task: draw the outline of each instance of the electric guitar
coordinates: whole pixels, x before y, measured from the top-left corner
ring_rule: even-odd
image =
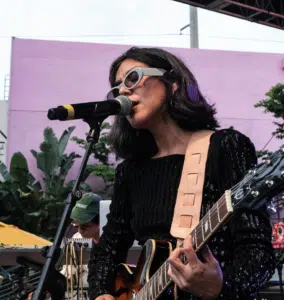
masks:
[[[193,247],[197,253],[220,227],[225,224],[236,211],[241,208],[247,208],[256,210],[271,201],[272,198],[284,190],[284,145],[279,150],[275,152],[262,163],[247,172],[241,181],[225,192],[222,196],[202,219],[196,227],[191,232]],[[148,240],[143,247],[136,267],[125,264],[120,264],[116,269],[115,292],[115,296],[117,300],[152,300],[159,299],[162,295],[164,299],[177,299],[176,289],[172,281],[167,274],[168,268],[168,264],[167,260],[170,254],[173,249],[173,245],[167,241]],[[186,264],[186,259],[182,255],[181,260]]]

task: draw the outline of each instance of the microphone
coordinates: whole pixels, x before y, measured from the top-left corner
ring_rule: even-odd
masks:
[[[103,117],[107,117],[111,115],[119,115],[126,116],[131,113],[132,107],[136,104],[127,97],[125,96],[119,96],[112,100],[74,104],[67,104],[59,106],[56,108],[52,108],[48,110],[47,116],[49,120],[59,120],[61,121],[77,119],[87,119]]]

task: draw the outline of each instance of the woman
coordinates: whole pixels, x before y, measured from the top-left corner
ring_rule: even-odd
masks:
[[[208,129],[216,131],[211,136],[208,154],[201,212],[201,218],[227,189],[237,183],[251,166],[257,162],[254,146],[246,136],[234,130],[216,130],[218,123],[216,119],[214,106],[208,104],[200,92],[196,79],[180,59],[163,50],[152,48],[131,48],[112,63],[109,77],[112,88],[108,95],[109,100],[119,95],[125,95],[136,104],[130,117],[117,116],[111,131],[111,141],[116,154],[125,160],[117,167],[113,199],[108,220],[99,244],[93,251],[89,265],[89,274],[90,298],[98,300],[113,300],[111,289],[113,271],[117,264],[124,262],[128,251],[136,238],[142,246],[148,238],[174,241],[170,231],[174,208],[185,155],[189,139],[193,131]],[[232,220],[218,231],[198,256],[193,251],[190,239],[185,240],[184,247],[174,250],[169,258],[170,266],[167,273],[182,291],[179,299],[253,299],[255,293],[272,275],[275,269],[273,251],[271,243],[271,229],[268,219],[263,212],[242,212],[236,214]],[[179,259],[180,253],[184,253],[189,263],[184,266]]]

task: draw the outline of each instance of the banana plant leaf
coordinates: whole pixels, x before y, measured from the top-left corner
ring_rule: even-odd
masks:
[[[40,234],[41,228],[41,224],[42,212],[38,211],[37,212],[27,213],[26,212],[23,216],[23,219],[25,223],[25,225],[28,231],[32,232],[36,234]]]
[[[0,222],[2,222],[8,224],[13,224],[13,218],[11,214],[10,215],[2,216],[0,216]]]
[[[1,193],[0,196],[0,202],[1,212],[1,216],[4,215],[9,215],[18,209],[13,200],[13,196],[11,193],[7,192],[5,193]]]
[[[63,133],[59,140],[58,145],[58,149],[60,157],[62,154],[63,156],[64,150],[65,152],[66,147],[71,135],[75,128],[75,126],[73,126],[68,128],[63,132]]]
[[[27,161],[23,154],[20,152],[18,152],[13,154],[10,165],[10,174],[14,182],[18,182],[19,186],[24,192],[27,191],[27,187],[29,180],[29,171]]]
[[[30,151],[35,158],[37,159],[37,151],[33,150],[30,150]]]
[[[6,166],[3,162],[0,161],[0,173],[5,181],[9,181],[12,180],[11,176]]]
[[[58,141],[52,129],[48,127],[44,129],[44,141],[45,142],[41,143],[40,148],[41,152],[37,153],[37,167],[45,173],[45,178],[50,177],[56,173],[56,170],[58,166],[60,159],[58,148]]]
[[[59,174],[59,179],[61,183],[61,185],[64,185],[66,177],[68,173],[72,167],[74,163],[75,159],[80,157],[80,155],[78,155],[74,152],[73,152],[68,155],[65,154],[61,156],[61,160]]]
[[[28,175],[29,181],[28,185],[29,189],[34,191],[34,192],[38,193],[42,192],[42,187],[39,181],[36,181],[35,177],[30,173]]]

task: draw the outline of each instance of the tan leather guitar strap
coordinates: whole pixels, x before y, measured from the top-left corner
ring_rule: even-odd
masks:
[[[211,134],[212,136],[213,131],[205,130],[201,130],[193,133],[189,141],[186,153],[180,182],[178,190],[174,213],[170,232],[173,237],[177,238],[177,246],[179,246],[182,242],[199,223],[202,200],[206,164]]]

